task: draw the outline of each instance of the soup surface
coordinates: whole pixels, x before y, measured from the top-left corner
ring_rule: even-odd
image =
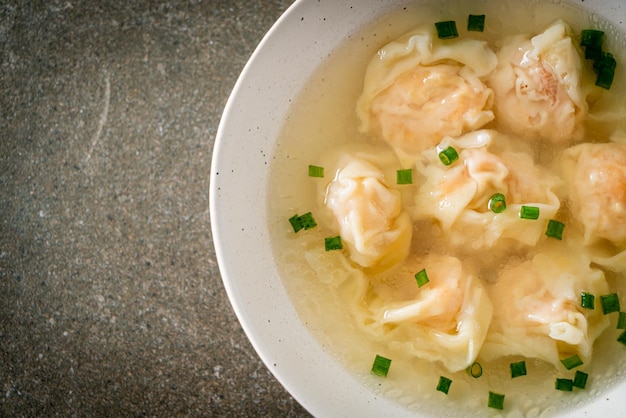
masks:
[[[416,411],[437,414],[461,411],[463,416],[482,416],[495,410],[488,407],[489,392],[505,396],[504,412],[529,416],[559,413],[579,406],[623,378],[626,356],[624,345],[617,342],[619,313],[608,307],[612,297],[625,303],[626,233],[620,231],[626,206],[626,136],[623,132],[625,82],[619,75],[619,57],[624,57],[624,36],[593,14],[556,2],[505,2],[452,1],[430,6],[408,5],[354,34],[329,57],[298,97],[275,148],[269,188],[270,225],[275,257],[286,287],[300,315],[327,350],[368,385]],[[595,86],[597,72],[580,45],[583,28],[604,31],[602,50],[618,57],[618,72],[610,89]],[[456,21],[458,38],[438,39],[434,22]],[[585,386],[566,391],[554,389],[557,379],[574,380],[581,372],[588,376]],[[370,373],[376,354],[392,360],[386,378]],[[484,31],[467,31],[468,15],[485,16]],[[340,237],[342,249],[325,248],[325,238]],[[513,378],[511,364],[525,365],[525,374]],[[452,382],[447,393],[437,389],[442,376]],[[302,215],[310,213],[317,225],[309,229]],[[289,219],[304,222],[305,228],[296,232]],[[572,359],[583,362],[575,367],[562,363]],[[594,295],[594,309],[582,301]],[[324,173],[309,173],[309,167],[324,169]]]

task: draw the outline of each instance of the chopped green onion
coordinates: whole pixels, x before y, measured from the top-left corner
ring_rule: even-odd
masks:
[[[626,345],[626,331],[623,331],[619,336],[616,340],[624,345]]]
[[[438,384],[436,390],[442,392],[446,394],[448,394],[449,389],[452,382],[453,381],[448,378],[443,376],[440,376]]]
[[[578,355],[577,356],[576,354],[572,356],[564,359],[561,359],[561,363],[565,366],[566,369],[570,370],[583,364],[583,362]]]
[[[474,15],[470,14],[468,17],[468,21],[467,30],[470,31],[475,31],[482,32],[484,31],[485,15]]]
[[[609,89],[613,82],[617,63],[614,57],[611,53],[605,53],[602,48],[604,32],[592,29],[586,29],[581,32],[581,46],[585,47],[585,59],[589,59],[593,60],[593,68],[597,76],[596,81],[596,85],[605,89]]]
[[[302,228],[303,230],[303,225],[301,224],[299,215],[296,214],[289,218],[289,221],[295,233],[299,232]]]
[[[481,364],[477,362],[475,362],[467,368],[467,371],[469,375],[475,378],[478,378],[482,376],[483,372],[483,370]]]
[[[418,287],[422,287],[423,286],[429,282],[429,278],[427,274],[425,269],[422,269],[421,271],[415,274],[415,277]]]
[[[506,200],[504,195],[500,193],[496,193],[491,196],[489,201],[488,204],[488,209],[495,213],[499,213],[503,212],[506,208]]]
[[[311,212],[306,213],[302,215],[294,214],[289,220],[292,227],[296,233],[303,229],[307,230],[313,228],[317,225],[315,221]]]
[[[620,312],[620,304],[618,295],[615,293],[607,295],[601,295],[601,302],[604,315],[614,312]]]
[[[595,297],[593,294],[585,292],[581,292],[581,306],[586,309],[593,310],[595,309]]]
[[[324,167],[312,165],[308,165],[308,175],[311,177],[316,177],[323,178],[324,176]]]
[[[624,312],[620,311],[619,314],[616,328],[619,329],[626,329],[626,312]]]
[[[510,364],[511,374],[511,378],[515,378],[517,377],[526,375],[527,373],[525,361],[519,361],[521,362],[512,363]]]
[[[438,37],[440,39],[450,39],[458,37],[458,33],[455,21],[443,21],[435,23],[437,31]]]
[[[600,47],[593,46],[589,46],[585,48],[585,59],[591,60],[595,61],[602,58],[603,54],[602,48]]]
[[[413,183],[412,174],[412,169],[400,169],[402,170],[397,170],[397,184],[401,185],[406,184],[411,184]]]
[[[603,42],[604,32],[602,31],[591,29],[585,29],[581,31],[581,41],[580,45],[586,47],[601,47]]]
[[[555,383],[555,387],[557,390],[564,391],[572,391],[573,389],[573,383],[574,383],[572,379],[561,378],[557,378]]]
[[[503,394],[496,393],[489,391],[488,406],[488,407],[500,410],[504,410],[504,401],[505,395]]]
[[[457,151],[452,147],[450,146],[440,152],[439,154],[439,158],[444,165],[449,166],[459,158]]]
[[[561,222],[553,219],[550,219],[548,223],[547,229],[545,233],[546,236],[557,239],[558,240],[562,240],[562,236],[565,225]]]
[[[588,374],[579,370],[577,370],[573,381],[573,386],[578,388],[583,389],[587,386],[586,385],[588,378]]]
[[[371,373],[372,373],[378,376],[385,377],[388,375],[389,369],[391,364],[391,360],[377,354],[374,361],[372,366]]]
[[[615,69],[617,64],[615,59],[611,53],[605,53],[599,58],[594,61],[593,66],[594,70],[597,75],[596,81],[596,85],[605,89],[609,89],[611,87],[614,77]]]
[[[540,214],[540,210],[539,207],[533,206],[521,206],[519,217],[523,219],[530,219],[534,220],[538,219]]]
[[[307,212],[299,217],[300,222],[306,231],[313,228],[317,225],[315,221],[311,212]]]
[[[336,236],[332,237],[329,237],[325,238],[325,250],[328,251],[335,250],[339,250],[343,248],[343,245],[340,236]]]

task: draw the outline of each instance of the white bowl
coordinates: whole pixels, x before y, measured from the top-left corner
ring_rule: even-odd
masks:
[[[396,8],[417,2],[381,0],[335,1],[300,0],[294,3],[269,31],[252,56],[241,75],[226,106],[218,132],[211,167],[210,211],[214,241],[222,278],[234,310],[252,344],[266,365],[281,383],[308,411],[317,416],[416,416],[395,401],[380,396],[340,365],[332,354],[327,352],[300,319],[284,287],[272,252],[268,220],[267,195],[271,162],[275,145],[292,102],[315,71],[344,40],[368,23]],[[626,400],[618,395],[626,390],[626,382],[622,382],[576,411],[575,416],[594,416],[601,412],[607,416],[619,416],[626,407]],[[596,13],[614,25],[626,30],[626,9],[621,0],[584,0],[573,3]]]

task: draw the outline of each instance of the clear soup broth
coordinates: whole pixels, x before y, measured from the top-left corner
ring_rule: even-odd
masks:
[[[623,379],[626,362],[626,347],[619,343],[618,312],[593,315],[573,303],[571,295],[559,299],[564,306],[589,321],[588,327],[602,331],[598,338],[590,337],[593,353],[582,365],[570,370],[515,347],[509,349],[497,346],[509,339],[490,336],[500,323],[500,332],[506,334],[509,321],[498,317],[487,322],[485,341],[492,341],[488,355],[481,350],[468,364],[479,363],[483,373],[478,378],[457,364],[430,358],[438,354],[424,355],[420,343],[406,341],[412,334],[402,331],[392,320],[375,326],[377,312],[390,311],[383,303],[392,300],[396,309],[421,298],[418,287],[402,293],[414,276],[432,255],[455,258],[494,307],[487,316],[503,312],[508,302],[498,301],[500,288],[518,284],[503,285],[505,274],[524,280],[524,272],[535,265],[541,271],[543,256],[554,260],[584,286],[587,269],[602,282],[599,293],[616,295],[625,305],[626,267],[619,255],[626,249],[625,243],[590,237],[589,228],[572,213],[571,181],[563,178],[561,164],[571,148],[583,144],[622,143],[625,137],[620,116],[625,114],[626,80],[621,75],[621,60],[625,55],[624,34],[583,9],[558,2],[484,1],[459,1],[407,5],[353,34],[317,71],[296,98],[274,150],[269,187],[269,222],[275,258],[286,288],[300,316],[322,344],[344,366],[371,388],[417,412],[436,415],[481,416],[499,411],[487,407],[489,392],[505,395],[503,414],[540,416],[564,413],[602,395],[605,389]],[[481,41],[501,60],[500,53],[514,35],[539,35],[560,19],[569,26],[577,51],[585,53],[579,45],[582,29],[604,30],[603,51],[609,51],[617,58],[617,71],[611,89],[589,88],[585,94],[586,112],[579,125],[584,132],[578,138],[559,142],[545,139],[545,132],[529,137],[519,132],[519,127],[501,121],[498,116],[508,111],[496,92],[487,106],[496,116],[475,129],[468,128],[450,142],[460,149],[458,137],[482,130],[494,133],[493,143],[506,136],[505,146],[496,145],[490,152],[524,154],[534,168],[552,179],[551,192],[559,199],[551,217],[566,226],[558,240],[544,234],[521,243],[515,231],[496,236],[498,244],[479,244],[484,225],[472,229],[461,221],[423,214],[419,193],[431,193],[448,177],[431,172],[428,164],[435,164],[422,154],[437,145],[407,151],[384,139],[381,131],[365,132],[356,106],[364,90],[367,67],[380,49],[418,27],[434,27],[435,22],[455,20],[460,38]],[[407,256],[379,267],[354,260],[347,245],[339,250],[325,251],[324,239],[340,234],[339,222],[328,207],[329,184],[340,177],[337,154],[366,152],[368,162],[378,162],[383,183],[390,186],[411,220],[411,237]],[[555,389],[556,378],[574,379],[576,369],[589,375],[585,387],[566,391]],[[318,226],[296,233],[288,219],[310,211]],[[371,374],[372,362],[377,354],[393,360],[386,378]],[[450,320],[434,314],[432,321],[450,335],[461,332],[454,313]],[[592,61],[581,58],[581,83],[593,84],[594,74]],[[484,32],[467,31],[466,24],[469,15],[485,15]],[[412,169],[412,183],[398,186],[395,174],[402,169]],[[554,343],[561,359],[575,353],[568,341]],[[511,364],[524,361],[527,374],[512,379]],[[414,335],[428,340],[429,320],[416,320],[423,328]],[[324,178],[308,176],[309,164],[325,168]],[[441,375],[452,381],[447,394],[437,389]],[[536,311],[556,309],[554,299],[547,299],[546,306],[537,301]],[[496,81],[488,75],[479,77],[488,88]],[[567,292],[580,296],[580,287],[566,285]],[[595,294],[595,311],[601,310],[601,295]],[[447,319],[453,322],[456,329],[445,329]],[[578,265],[581,259],[589,260],[581,270]],[[460,234],[461,238],[449,238],[449,234]],[[528,311],[526,317],[541,316]]]

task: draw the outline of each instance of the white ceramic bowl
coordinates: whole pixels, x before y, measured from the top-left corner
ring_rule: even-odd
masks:
[[[315,416],[416,416],[397,403],[377,395],[337,364],[335,358],[325,352],[299,318],[284,287],[273,257],[267,221],[268,168],[274,147],[291,104],[313,73],[335,48],[364,25],[391,10],[416,1],[369,0],[337,1],[300,0],[294,3],[265,36],[243,71],[226,106],[218,132],[212,161],[210,199],[211,221],[216,251],[223,281],[235,312],[252,344],[266,365],[296,400]],[[626,407],[626,400],[618,395],[626,389],[625,381],[591,403],[582,406],[575,415],[587,417],[597,415],[620,416]],[[613,24],[626,30],[626,4],[621,0],[583,0],[573,2],[595,12]]]

